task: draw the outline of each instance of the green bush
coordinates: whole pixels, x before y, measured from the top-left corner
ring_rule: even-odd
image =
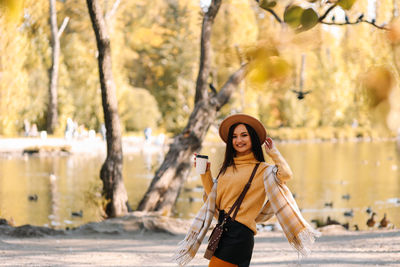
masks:
[[[125,131],[141,131],[148,127],[154,128],[158,126],[161,115],[156,102],[155,98],[145,89],[139,88],[134,88],[128,87],[123,89],[119,96],[119,111],[121,122]]]

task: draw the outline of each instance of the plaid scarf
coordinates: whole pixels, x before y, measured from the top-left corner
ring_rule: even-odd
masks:
[[[256,218],[256,222],[263,222],[268,220],[274,215],[276,216],[288,241],[297,251],[306,257],[310,252],[310,247],[314,242],[316,237],[320,236],[320,232],[313,229],[305,220],[302,216],[300,211],[290,191],[284,182],[280,181],[276,176],[277,168],[275,165],[270,165],[264,173],[264,184],[266,193],[268,200],[264,205],[259,214]],[[215,204],[217,188],[217,180],[215,180],[213,187],[206,201],[194,219],[187,235],[179,244],[178,250],[173,257],[173,260],[177,262],[180,266],[184,266],[194,258],[208,230],[216,210]]]

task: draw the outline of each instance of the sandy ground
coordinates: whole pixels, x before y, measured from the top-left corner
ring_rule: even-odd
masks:
[[[47,235],[43,237],[32,237],[26,238],[16,237],[6,231],[0,229],[0,266],[178,266],[170,260],[179,242],[183,238],[189,222],[185,221],[151,217],[146,219],[131,216],[126,218],[86,225],[76,230],[68,231],[61,235]],[[320,230],[324,234],[317,240],[312,253],[308,258],[298,260],[298,255],[290,246],[284,237],[282,232],[261,232],[256,236],[253,257],[251,266],[366,266],[373,265],[400,266],[400,231],[396,230],[364,231],[357,232],[347,231],[335,226],[329,226]],[[207,266],[208,261],[202,257],[206,245],[204,241],[196,257],[188,266]]]

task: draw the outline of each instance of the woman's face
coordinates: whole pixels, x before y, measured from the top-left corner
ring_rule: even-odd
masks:
[[[248,154],[252,152],[252,144],[250,136],[245,125],[243,124],[239,124],[234,130],[232,138],[232,145],[236,152],[236,156],[242,156]]]

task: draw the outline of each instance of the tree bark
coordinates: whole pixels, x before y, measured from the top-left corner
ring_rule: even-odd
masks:
[[[117,107],[118,107],[115,84],[113,78],[112,72],[111,51],[110,41],[102,10],[97,0],[87,0],[87,4],[93,28],[95,33],[98,50],[98,59],[100,80],[102,96],[102,102],[106,129],[107,149],[107,156],[105,161],[102,166],[100,173],[100,177],[103,183],[103,194],[108,202],[105,211],[108,217],[115,217],[127,214],[127,203],[128,199],[126,190],[123,182],[122,171],[122,167],[123,159],[120,122]]]
[[[50,4],[50,20],[51,36],[52,58],[52,63],[51,67],[49,71],[49,76],[50,80],[49,82],[48,103],[47,122],[46,129],[49,134],[53,134],[58,122],[58,95],[57,90],[59,67],[60,41],[58,34],[57,18],[56,7],[56,0],[49,0]]]
[[[219,92],[215,95],[209,95],[208,90],[207,79],[210,74],[211,56],[210,57],[211,49],[210,39],[213,22],[221,3],[221,0],[214,0],[203,18],[201,38],[200,66],[196,86],[195,106],[190,117],[187,125],[181,134],[175,137],[163,162],[157,171],[143,199],[141,200],[137,209],[141,211],[157,211],[165,215],[169,215],[175,203],[181,188],[185,181],[189,173],[191,166],[190,164],[193,153],[200,151],[202,147],[202,143],[211,124],[215,122],[220,108],[228,102],[232,94],[246,74],[246,65],[244,65],[232,75]]]
[[[219,10],[221,4],[221,0],[213,0],[208,10],[204,15],[202,25],[201,35],[200,50],[200,59],[199,70],[197,79],[196,84],[195,103],[208,98],[207,79],[210,74],[211,58],[211,36],[213,23],[216,16]]]

